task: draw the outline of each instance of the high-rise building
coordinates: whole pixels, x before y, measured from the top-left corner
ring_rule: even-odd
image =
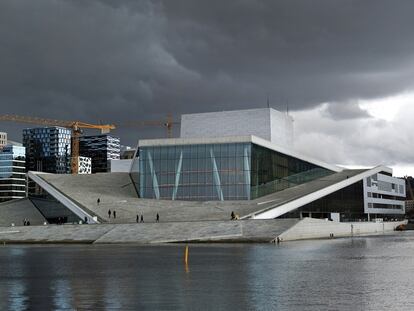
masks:
[[[60,174],[71,173],[71,168],[70,164],[71,156],[71,130],[63,127],[45,127],[43,128],[32,128],[23,130],[23,144],[26,148],[26,169],[29,171],[37,171]]]
[[[110,160],[120,160],[120,139],[106,134],[101,134],[103,135],[85,136],[81,137],[79,143],[80,156],[92,158],[92,173],[106,172],[110,172]]]
[[[0,151],[7,143],[7,133],[3,132],[0,132]]]
[[[2,202],[14,199],[24,198],[26,189],[25,184],[25,148],[21,146],[16,146],[11,144],[3,147],[2,151],[0,151],[0,202]]]

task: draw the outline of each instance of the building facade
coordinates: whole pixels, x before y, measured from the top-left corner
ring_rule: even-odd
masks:
[[[0,150],[5,146],[7,145],[7,133],[5,132],[0,132]]]
[[[25,148],[21,146],[7,145],[0,152],[0,202],[8,201],[8,200],[24,198],[26,190],[25,167]]]
[[[351,220],[377,218],[399,218],[404,215],[406,190],[404,179],[392,177],[392,171],[387,167],[363,170],[345,170],[337,166],[327,164],[280,147],[255,136],[206,139],[182,139],[144,140],[139,142],[139,157],[135,158],[132,165],[131,176],[140,197],[150,199],[205,201],[219,201],[254,200],[268,202],[286,200],[286,206],[277,206],[274,212],[266,211],[270,218],[299,218],[303,217],[332,218],[332,214],[337,214],[337,219],[349,221]],[[319,190],[319,184],[324,184],[324,179],[331,179],[336,182]],[[296,207],[290,202],[289,195],[293,200],[303,195],[306,199],[296,201]],[[347,178],[356,174],[357,178]]]
[[[77,160],[78,166],[78,171],[75,173],[80,174],[91,174],[92,172],[92,163],[91,158],[87,157],[78,157],[78,162]]]
[[[92,159],[92,173],[109,172],[110,170],[110,160],[120,160],[120,140],[119,138],[104,134],[101,135],[87,136],[81,137],[79,143],[80,155],[84,157],[88,157]]]
[[[363,180],[364,194],[364,212],[370,214],[386,214],[391,209],[399,211],[405,209],[406,191],[405,179],[395,178],[387,174],[379,173],[371,176]]]
[[[138,146],[138,150],[133,160],[130,173],[139,197],[150,199],[206,201],[254,201],[264,209],[250,215],[251,218],[264,219],[291,217],[298,218],[307,216],[321,218],[334,218],[338,220],[347,220],[379,218],[402,218],[405,212],[405,202],[406,189],[404,180],[392,177],[392,170],[383,166],[362,170],[347,170],[341,167],[323,162],[293,151],[291,140],[293,130],[290,117],[270,109],[252,110],[185,115],[182,118],[181,138],[170,139],[140,140]],[[237,133],[251,133],[246,136],[228,136]]]
[[[281,151],[262,139],[254,136],[207,139],[202,140],[194,139],[152,140],[140,141],[139,152],[139,158],[135,164],[139,161],[139,195],[144,198],[190,200],[206,201],[215,200],[249,200],[273,193],[334,173],[337,168],[316,161],[312,161],[288,151]]]
[[[27,171],[38,171],[59,174],[66,174],[71,172],[71,130],[63,127],[45,127],[43,128],[32,128],[23,130],[23,144],[26,149],[26,167]]]

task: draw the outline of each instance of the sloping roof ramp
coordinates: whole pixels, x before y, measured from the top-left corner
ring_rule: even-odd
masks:
[[[53,197],[76,215],[82,220],[86,218],[88,219],[88,223],[100,223],[94,216],[87,212],[77,204],[44,180],[43,178],[39,177],[43,174],[48,174],[46,173],[29,171],[27,176],[47,192]]]
[[[273,204],[272,200],[259,202],[256,204],[265,206],[264,208],[242,218],[263,219],[273,219],[297,209],[303,206],[349,186],[363,180],[363,179],[378,173],[383,172],[392,174],[392,169],[384,166],[378,166],[374,168],[365,170],[357,170],[357,175],[348,176],[333,184],[329,184],[326,186],[315,191],[310,192],[301,196],[295,197],[294,199],[281,202],[275,199]],[[308,185],[304,184],[297,187],[305,187]]]

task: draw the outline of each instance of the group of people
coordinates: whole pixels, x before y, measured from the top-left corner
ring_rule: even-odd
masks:
[[[114,209],[112,212],[110,208],[108,211],[108,218],[111,218],[112,215],[113,219],[116,219],[117,215],[116,211]],[[138,213],[136,216],[136,223],[144,223],[144,218],[143,214],[139,215]],[[158,224],[160,217],[158,213],[157,212],[156,217],[156,221]],[[99,197],[97,200],[97,205],[99,206],[101,201]]]
[[[143,214],[139,215],[138,213],[136,216],[136,223],[144,223],[144,218]],[[158,213],[157,212],[156,217],[156,221],[158,224],[160,217]]]
[[[30,221],[29,220],[25,218],[23,222],[23,225],[26,226],[30,226]]]
[[[108,218],[111,218],[111,215],[113,215],[113,218],[116,219],[116,212],[114,209],[113,213],[109,208],[108,213]]]

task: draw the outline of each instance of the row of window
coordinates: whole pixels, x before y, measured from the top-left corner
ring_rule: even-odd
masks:
[[[4,192],[0,191],[0,197],[25,197],[25,191],[16,191]]]
[[[24,172],[20,173],[14,172],[0,172],[0,176],[1,180],[3,178],[12,178],[25,179],[25,174]]]
[[[0,191],[11,190],[25,191],[25,185],[0,185]]]
[[[25,176],[20,176],[24,178],[13,178],[15,179],[7,178],[1,178],[0,181],[0,187],[4,186],[5,185],[11,185],[9,184],[18,185],[26,185]]]
[[[368,208],[381,209],[403,209],[403,206],[401,205],[388,204],[372,203],[368,203]]]
[[[19,167],[24,167],[25,165],[25,161],[15,160],[9,159],[7,160],[0,160],[0,167],[10,166]]]
[[[389,195],[382,194],[369,192],[367,194],[368,197],[377,198],[392,200],[399,200],[404,201],[405,199],[405,197],[404,197]]]
[[[25,167],[8,167],[0,166],[0,173],[4,172],[13,173],[11,172],[18,173],[25,173],[26,171]]]
[[[377,175],[373,175],[373,176],[367,178],[367,186],[370,187],[377,187],[378,190],[388,192],[396,192],[402,194],[406,193],[405,192],[405,186],[401,184],[392,183],[379,180]]]

